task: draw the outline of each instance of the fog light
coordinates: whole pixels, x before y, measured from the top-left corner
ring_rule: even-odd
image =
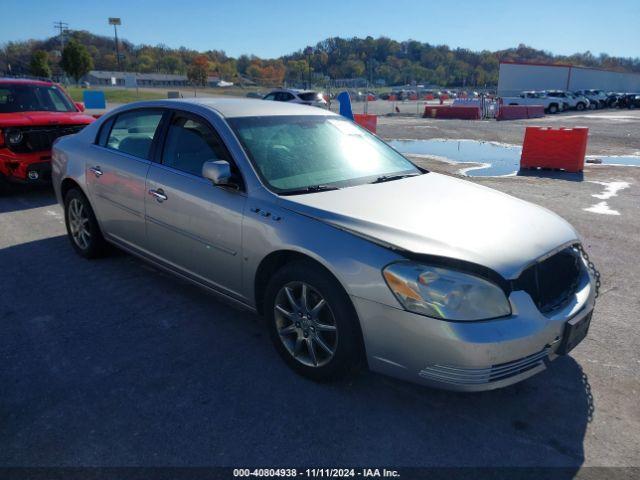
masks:
[[[28,178],[31,180],[37,180],[39,177],[39,175],[37,171],[33,171],[33,170],[28,172]]]

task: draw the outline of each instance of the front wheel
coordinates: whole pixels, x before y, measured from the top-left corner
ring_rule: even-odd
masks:
[[[76,189],[71,189],[65,196],[65,222],[68,236],[75,251],[80,255],[86,258],[94,258],[102,256],[108,251],[108,245],[104,239],[101,232],[93,210],[88,200],[83,193]]]
[[[359,366],[362,356],[361,338],[356,312],[347,294],[332,276],[311,262],[301,261],[286,265],[273,276],[266,290],[264,306],[266,318],[271,339],[276,349],[285,362],[299,374],[317,381],[330,380],[346,376]]]
[[[576,110],[581,111],[583,111],[585,108],[585,104],[581,102],[576,105]]]
[[[548,109],[548,110],[550,114],[554,114],[558,113],[558,106],[554,104],[551,104]]]

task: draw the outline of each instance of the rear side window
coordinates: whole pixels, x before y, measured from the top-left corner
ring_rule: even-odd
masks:
[[[106,121],[101,127],[96,143],[101,146],[106,146],[108,139],[115,117],[112,117]]]
[[[109,134],[106,146],[111,149],[125,153],[143,159],[149,159],[154,136],[157,130],[163,115],[162,111],[156,110],[141,110],[119,114]]]

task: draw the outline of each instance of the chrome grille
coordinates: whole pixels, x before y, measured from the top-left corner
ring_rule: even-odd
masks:
[[[544,365],[544,360],[550,353],[550,349],[546,348],[541,351],[521,359],[506,363],[493,365],[489,368],[466,368],[447,365],[432,365],[428,366],[419,372],[419,375],[424,378],[437,381],[462,385],[473,385],[484,384],[506,379]]]

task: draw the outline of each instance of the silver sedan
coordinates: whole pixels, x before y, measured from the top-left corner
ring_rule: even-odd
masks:
[[[596,293],[596,272],[589,263],[575,230],[563,219],[542,208],[476,184],[423,170],[353,122],[324,110],[292,104],[245,99],[198,99],[134,103],[112,111],[79,133],[57,141],[53,150],[53,179],[58,201],[63,205],[71,246],[86,259],[104,255],[114,245],[263,316],[275,347],[288,366],[308,377],[322,381],[352,373],[359,365],[392,376],[437,387],[461,390],[486,390],[513,384],[543,370],[557,355],[567,353],[587,335]]]

